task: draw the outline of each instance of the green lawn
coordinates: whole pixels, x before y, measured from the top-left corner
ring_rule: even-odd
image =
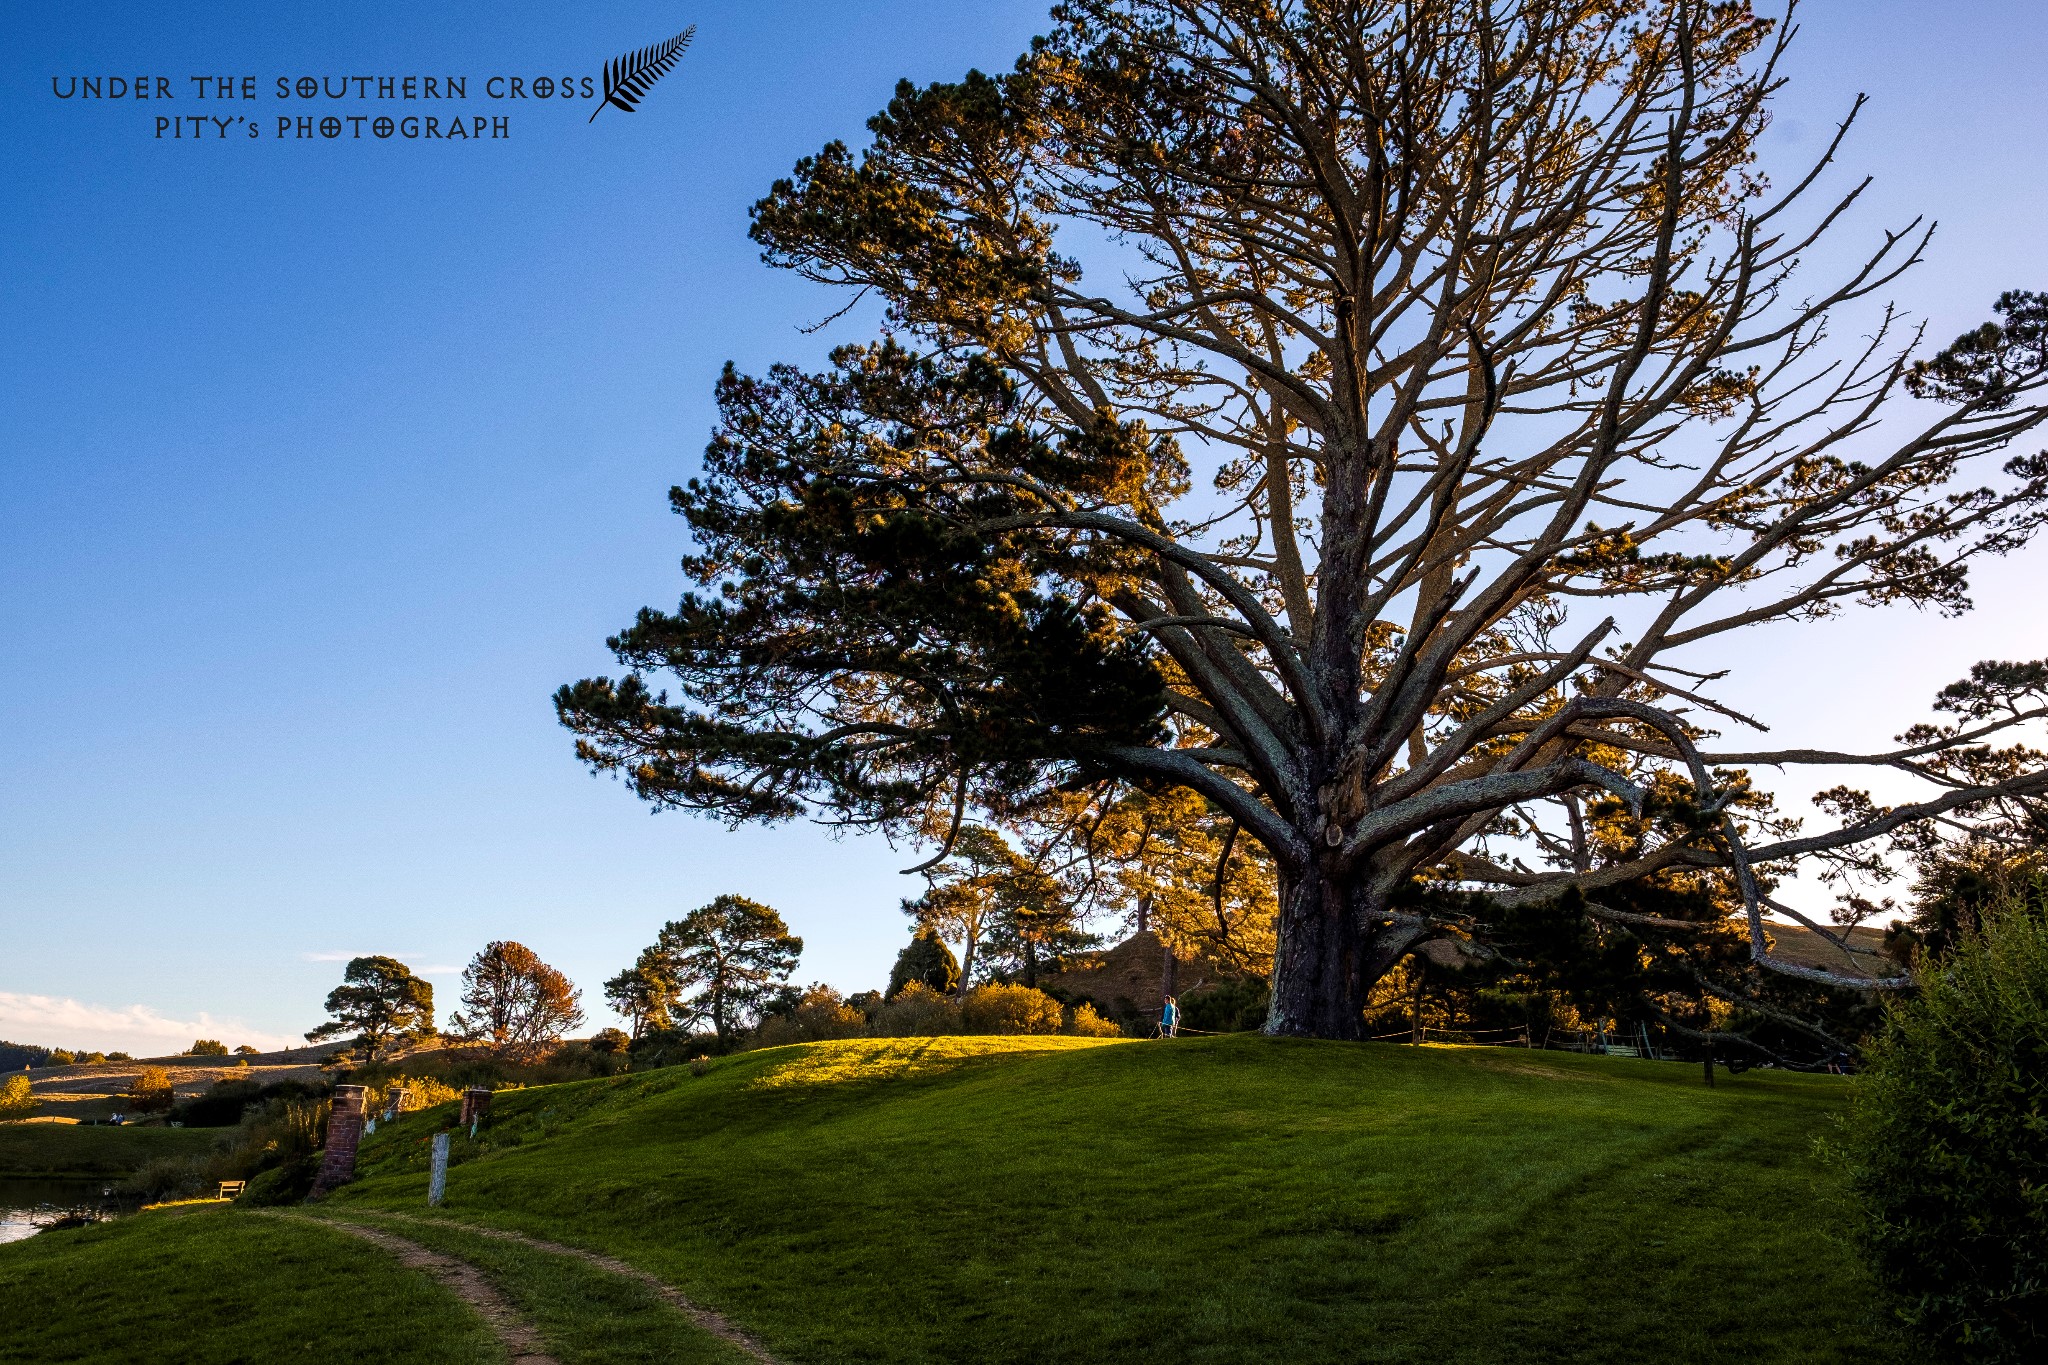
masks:
[[[158,1211],[79,1230],[46,1232],[23,1242],[0,1246],[0,1361],[118,1365],[161,1360],[186,1365],[259,1365],[296,1361],[328,1365],[500,1365],[505,1355],[484,1325],[435,1281],[407,1270],[380,1250],[319,1225],[216,1207]]]
[[[813,1045],[730,1057],[699,1078],[682,1069],[499,1094],[494,1124],[474,1146],[460,1139],[445,1218],[492,1223],[613,1253],[648,1269],[759,1334],[788,1361],[1187,1362],[1725,1362],[1889,1360],[1866,1280],[1842,1240],[1836,1180],[1812,1153],[1845,1084],[1836,1078],[1756,1072],[1705,1089],[1696,1068],[1535,1052],[1324,1044],[1243,1036],[1156,1044],[1057,1039],[875,1040]],[[365,1176],[332,1207],[423,1212],[429,1113],[383,1129],[364,1145]]]
[[[206,1151],[224,1130],[65,1124],[40,1122],[0,1123],[0,1176],[100,1176],[129,1174],[155,1158],[193,1155]]]
[[[445,1222],[381,1221],[377,1216],[350,1209],[348,1217],[466,1261],[484,1271],[519,1311],[536,1324],[556,1358],[577,1365],[748,1365],[746,1356],[697,1328],[645,1286],[566,1257],[470,1232]]]

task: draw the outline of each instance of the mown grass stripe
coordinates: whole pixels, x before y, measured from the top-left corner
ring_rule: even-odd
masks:
[[[764,1345],[723,1316],[696,1303],[652,1273],[617,1258],[581,1248],[554,1243],[509,1230],[468,1223],[455,1219],[427,1219],[400,1213],[377,1214],[379,1221],[432,1227],[455,1228],[467,1234],[515,1244],[553,1255],[570,1257],[601,1271],[634,1281],[686,1316],[697,1328],[728,1343],[762,1365],[783,1365]]]
[[[387,1232],[356,1223],[279,1213],[272,1216],[315,1222],[378,1246],[408,1268],[428,1274],[441,1283],[484,1321],[510,1354],[512,1365],[562,1365],[547,1351],[539,1330],[506,1299],[482,1272],[468,1263]]]

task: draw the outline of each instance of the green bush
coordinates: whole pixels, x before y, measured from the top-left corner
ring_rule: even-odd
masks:
[[[893,966],[885,996],[892,1001],[908,984],[919,983],[942,995],[952,992],[958,983],[960,972],[958,961],[943,940],[929,926],[918,929]]]
[[[1894,1004],[1857,1088],[1844,1146],[1864,1217],[1863,1240],[1900,1316],[1945,1359],[1980,1363],[2048,1360],[2048,919],[2011,909],[1987,917],[1981,935],[1963,935],[1948,956],[1924,962],[1917,998]]]
[[[124,1105],[130,1112],[148,1112],[171,1109],[175,1098],[171,1079],[165,1067],[145,1066],[132,1082]]]
[[[191,1056],[225,1057],[231,1054],[229,1048],[221,1041],[212,1039],[199,1039],[194,1042],[185,1054]]]
[[[41,1103],[33,1097],[31,1082],[25,1074],[15,1073],[8,1076],[4,1082],[0,1082],[0,1121],[28,1118],[38,1112]]]
[[[992,983],[970,989],[961,1000],[962,1031],[971,1034],[1014,1035],[1059,1033],[1063,1020],[1059,1003],[1041,991],[1026,986]]]
[[[958,1001],[933,989],[921,980],[911,980],[877,1010],[870,1023],[870,1033],[879,1037],[943,1036],[962,1032],[961,1009]]]
[[[1100,1015],[1092,1004],[1084,1001],[1072,1008],[1061,1032],[1074,1036],[1091,1037],[1112,1037],[1121,1036],[1123,1031],[1115,1022]]]
[[[846,1002],[837,990],[819,983],[803,990],[791,1009],[765,1017],[756,1030],[749,1046],[764,1048],[796,1043],[858,1037],[868,1030],[868,1018],[863,1012]]]

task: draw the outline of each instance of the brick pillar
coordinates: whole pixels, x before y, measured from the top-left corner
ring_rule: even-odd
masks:
[[[387,1091],[387,1101],[384,1117],[386,1121],[396,1120],[402,1111],[404,1102],[409,1096],[409,1089],[401,1086],[390,1086]]]
[[[352,1180],[357,1149],[362,1135],[365,1117],[366,1087],[355,1085],[337,1085],[333,1093],[322,1165],[313,1187],[313,1194],[323,1193]]]
[[[467,1127],[488,1116],[492,1093],[488,1088],[474,1087],[464,1091],[459,1120],[459,1125]]]

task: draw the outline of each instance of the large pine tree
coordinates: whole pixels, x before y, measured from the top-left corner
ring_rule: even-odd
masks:
[[[1964,610],[1970,560],[2026,541],[2048,503],[2048,457],[1999,458],[2044,419],[2048,297],[2009,293],[1992,321],[1932,355],[1879,294],[1920,255],[1928,231],[1909,224],[1836,280],[1799,270],[1858,192],[1823,193],[1843,138],[1773,191],[1756,160],[1789,31],[1741,3],[1653,0],[1071,0],[1010,74],[897,90],[861,155],[831,144],[755,207],[754,232],[771,261],[884,302],[885,334],[839,350],[825,373],[726,374],[703,475],[672,494],[695,542],[685,567],[702,589],[612,641],[627,674],[563,688],[557,704],[588,762],[624,774],[647,799],[746,820],[803,814],[945,840],[976,812],[998,820],[1049,792],[1119,784],[1192,789],[1268,851],[1281,880],[1270,1031],[1354,1038],[1373,982],[1434,938],[1504,954],[1533,905],[1684,936],[1693,922],[1624,907],[1616,890],[1669,871],[1724,881],[1763,969],[1829,978],[1770,956],[1761,919],[1773,874],[1804,858],[1867,865],[1883,839],[1990,801],[2035,801],[2048,785],[2039,757],[1997,738],[2042,715],[2042,669],[1983,665],[1942,699],[1955,716],[1877,754],[1715,746],[1706,725],[1751,725],[1708,695],[1743,632],[1865,605]],[[1854,789],[1829,794],[1839,827],[1797,833],[1773,816],[1747,769],[1872,764],[1926,783],[1925,798],[1887,809]],[[1853,679],[1801,679],[1810,705]]]

